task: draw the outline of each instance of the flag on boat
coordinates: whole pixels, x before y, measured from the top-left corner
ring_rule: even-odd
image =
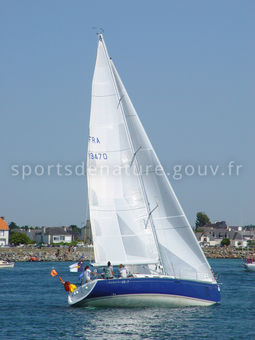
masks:
[[[83,261],[79,261],[79,262],[73,264],[69,266],[70,273],[71,272],[83,272]]]
[[[77,262],[69,266],[69,271],[72,272],[83,272],[83,265],[84,257],[84,253],[83,253],[79,260],[79,262]]]

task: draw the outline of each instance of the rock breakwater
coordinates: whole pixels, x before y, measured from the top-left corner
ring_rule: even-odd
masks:
[[[0,260],[3,260],[15,262],[23,262],[30,261],[32,257],[36,258],[40,261],[50,261],[54,262],[59,261],[78,261],[83,254],[86,260],[94,260],[94,254],[93,247],[89,246],[79,247],[74,248],[56,247],[45,247],[39,248],[28,246],[20,247],[0,248]],[[203,250],[207,258],[242,258],[242,256],[249,256],[254,251],[250,251],[239,249],[232,247],[204,247]]]
[[[202,248],[207,258],[227,258],[232,259],[246,257],[250,255],[253,251],[247,250],[248,249],[243,249],[227,246],[229,247],[206,247]]]
[[[93,247],[89,247],[87,246],[74,248],[48,247],[44,247],[40,248],[25,246],[27,247],[20,247],[0,248],[0,260],[4,260],[14,262],[26,262],[31,260],[31,258],[35,258],[41,261],[50,261],[54,262],[58,261],[62,262],[63,261],[75,261],[79,260],[82,255],[84,255],[85,260],[93,260],[94,256]]]

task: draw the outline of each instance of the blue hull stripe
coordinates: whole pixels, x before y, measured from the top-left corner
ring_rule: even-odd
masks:
[[[220,291],[217,284],[213,284],[201,282],[181,280],[166,278],[157,278],[139,278],[121,279],[99,280],[94,288],[86,298],[86,300],[102,298],[114,296],[129,295],[159,294],[177,296],[208,301],[216,303],[220,303]]]

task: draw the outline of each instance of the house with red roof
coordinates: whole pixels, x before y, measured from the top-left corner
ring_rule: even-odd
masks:
[[[0,246],[4,246],[9,244],[9,227],[4,218],[5,217],[0,217]]]

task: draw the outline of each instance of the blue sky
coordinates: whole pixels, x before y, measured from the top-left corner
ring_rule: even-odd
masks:
[[[170,180],[190,222],[194,224],[196,211],[205,211],[213,221],[224,220],[233,225],[255,223],[254,210],[254,145],[255,139],[254,128],[255,30],[255,4],[254,0],[238,1],[233,0],[215,1],[174,1],[170,0],[148,1],[87,1],[83,0],[67,1],[1,0],[0,5],[0,28],[1,32],[0,73],[1,156],[0,177],[1,183],[0,212],[9,222],[14,221],[20,225],[80,225],[85,221],[86,207],[86,179],[82,176],[29,176],[23,181],[20,176],[12,176],[11,165],[62,164],[76,165],[86,160],[91,84],[96,52],[97,38],[93,27],[103,27],[106,44],[152,143],[161,161],[170,174]],[[200,165],[217,166],[221,168],[216,176],[185,176],[180,180],[174,180],[171,175],[174,165],[191,165],[196,168]],[[242,165],[239,176],[228,174],[228,163],[233,160],[235,165]]]

